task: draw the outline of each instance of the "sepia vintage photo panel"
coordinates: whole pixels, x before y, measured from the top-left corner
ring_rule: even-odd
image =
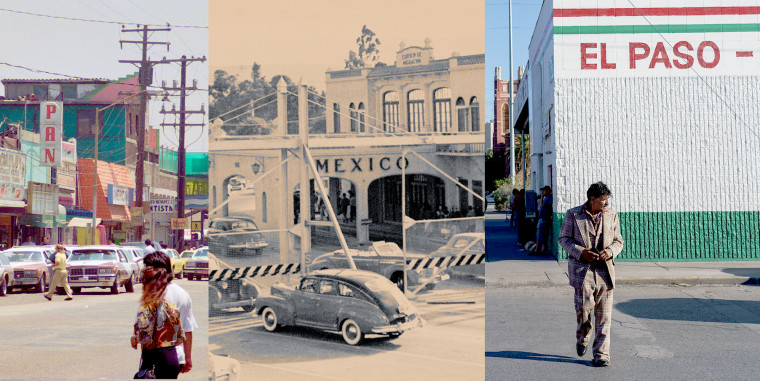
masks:
[[[210,54],[209,119],[209,346],[213,363],[225,361],[242,380],[253,375],[288,380],[313,379],[385,379],[402,376],[444,379],[480,379],[484,378],[485,276],[484,190],[485,124],[485,61],[483,4],[448,1],[419,1],[249,2],[210,2],[209,17]],[[383,361],[394,364],[380,374],[367,371]]]

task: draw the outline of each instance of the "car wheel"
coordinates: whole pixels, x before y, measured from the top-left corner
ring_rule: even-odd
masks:
[[[401,291],[405,291],[405,287],[403,273],[401,272],[395,272],[397,273],[393,273],[390,279],[393,283],[397,285],[397,286]]]
[[[118,294],[119,292],[118,278],[116,279],[115,279],[113,284],[110,289],[111,293],[114,294]]]
[[[6,296],[7,294],[7,278],[4,278],[2,283],[0,286],[0,296]]]
[[[362,332],[360,327],[354,320],[350,319],[346,319],[342,325],[342,335],[345,341],[350,345],[357,345],[361,343],[364,337],[364,333]]]
[[[262,315],[263,326],[267,331],[272,332],[276,331],[278,327],[278,319],[276,314],[274,310],[270,307],[266,307],[263,312]]]
[[[46,281],[45,283],[46,277],[44,273],[43,274],[40,278],[40,281],[35,288],[35,292],[41,293],[45,291],[45,287]]]
[[[125,290],[130,293],[133,293],[134,291],[134,275],[131,275],[129,280],[127,284],[125,286]]]
[[[177,275],[177,279],[183,279],[183,271],[180,271]]]
[[[74,287],[73,289],[72,287],[72,292],[77,295],[79,295],[81,292],[82,288],[80,287]]]

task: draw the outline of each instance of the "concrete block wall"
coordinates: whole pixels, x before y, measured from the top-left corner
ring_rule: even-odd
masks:
[[[756,159],[760,146],[760,107],[756,104],[760,98],[760,78],[747,76],[685,77],[656,77],[595,78],[555,79],[556,123],[555,133],[556,177],[554,235],[556,240],[565,210],[585,202],[585,193],[591,182],[604,181],[613,192],[612,207],[619,212],[625,247],[619,259],[637,261],[666,260],[671,261],[704,260],[760,260],[760,196],[755,185],[760,177],[760,165]],[[560,248],[556,253],[559,258],[566,258],[567,254]]]

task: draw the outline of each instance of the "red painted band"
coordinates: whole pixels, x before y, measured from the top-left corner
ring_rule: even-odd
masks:
[[[760,7],[756,6],[736,6],[732,7],[692,7],[670,8],[601,8],[563,9],[554,9],[553,13],[554,17],[601,17],[650,16],[693,16],[716,15],[747,15],[760,14]]]
[[[736,57],[753,57],[753,52],[751,51],[737,51],[736,53]]]

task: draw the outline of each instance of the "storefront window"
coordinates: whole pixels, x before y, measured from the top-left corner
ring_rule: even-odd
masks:
[[[451,92],[449,88],[441,88],[434,91],[434,132],[447,132],[450,127],[451,111],[450,107],[451,99]]]
[[[419,132],[424,124],[424,91],[417,89],[419,90],[413,90],[408,93],[407,106],[408,104],[408,124],[410,132]]]
[[[470,101],[471,124],[471,131],[480,131],[479,107],[479,103],[477,97],[472,97]]]
[[[399,96],[397,92],[390,91],[385,93],[383,97],[383,131],[390,132],[394,132],[399,122]]]

